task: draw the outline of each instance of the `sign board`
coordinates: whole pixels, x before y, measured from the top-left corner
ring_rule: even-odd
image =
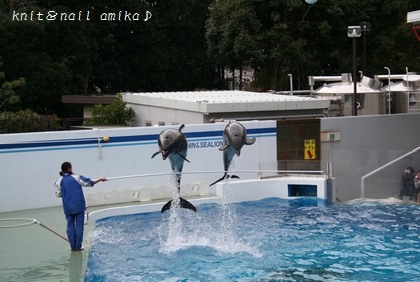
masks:
[[[407,15],[407,23],[412,24],[420,24],[420,10],[418,10],[416,11],[408,12]]]
[[[307,160],[315,159],[315,139],[308,139],[304,140],[304,159]]]
[[[321,132],[321,142],[329,142],[340,141],[340,132]]]

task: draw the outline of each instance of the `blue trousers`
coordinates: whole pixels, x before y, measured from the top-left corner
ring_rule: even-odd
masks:
[[[67,234],[72,251],[73,250],[77,250],[81,248],[82,246],[83,235],[84,229],[84,212],[83,212],[75,214],[67,215],[66,214],[67,226]]]

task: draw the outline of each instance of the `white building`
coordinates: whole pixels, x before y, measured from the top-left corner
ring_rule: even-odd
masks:
[[[215,119],[256,120],[271,120],[321,117],[324,116],[330,105],[330,101],[326,99],[273,94],[242,91],[194,91],[190,92],[125,93],[123,100],[127,103],[127,107],[133,108],[137,115],[136,120],[129,125],[134,126],[173,125],[185,123],[186,124],[197,124],[208,123]]]

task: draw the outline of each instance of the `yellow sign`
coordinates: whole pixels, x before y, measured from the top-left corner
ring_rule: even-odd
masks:
[[[304,159],[307,160],[315,159],[315,139],[306,139],[308,140],[304,140]]]

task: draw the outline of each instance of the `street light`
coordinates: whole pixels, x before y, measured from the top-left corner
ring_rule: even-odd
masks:
[[[356,68],[356,38],[361,36],[361,27],[359,26],[350,26],[348,27],[348,31],[347,33],[348,37],[353,38],[353,82],[354,86],[353,105],[353,115],[357,117],[357,92],[356,77],[357,73]]]
[[[364,34],[364,47],[363,64],[363,74],[367,73],[366,72],[366,32],[371,30],[371,26],[370,22],[360,22],[359,25],[360,23],[361,30]]]

